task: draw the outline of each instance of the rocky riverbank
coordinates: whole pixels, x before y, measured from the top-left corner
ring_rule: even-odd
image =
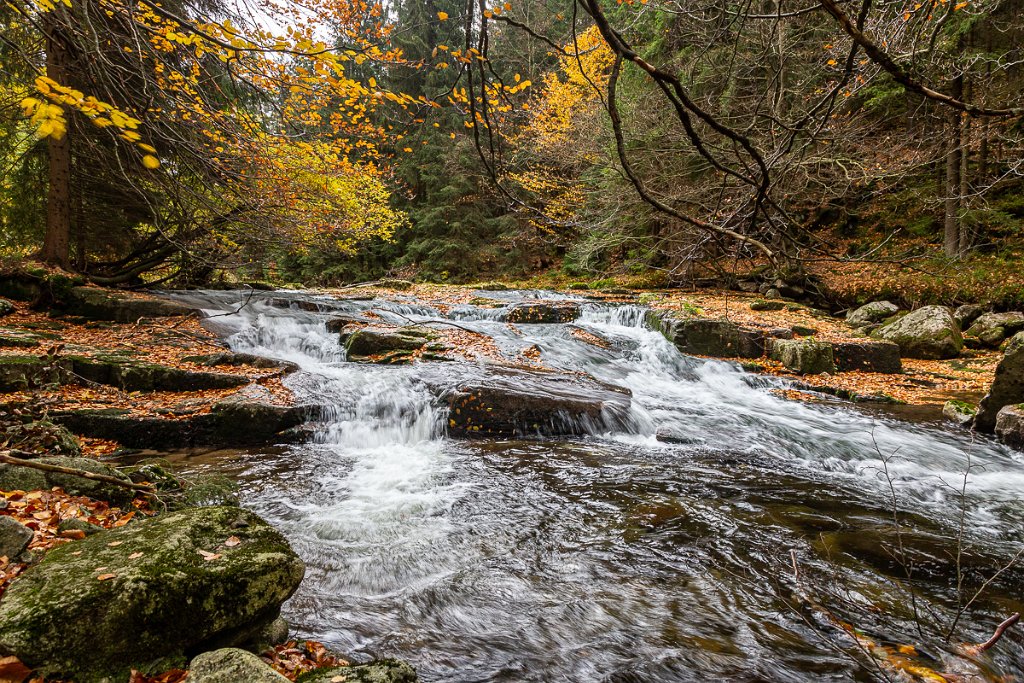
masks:
[[[190,305],[145,296],[73,286],[56,309],[39,299],[39,291],[0,306],[0,390],[4,395],[5,458],[25,460],[0,465],[5,596],[0,602],[0,651],[11,670],[91,680],[148,680],[173,681],[191,665],[191,680],[334,680],[415,680],[410,667],[396,662],[340,669],[341,659],[309,646],[288,646],[276,613],[301,580],[303,566],[286,541],[257,517],[234,506],[230,494],[179,480],[157,466],[122,468],[116,456],[136,450],[280,444],[308,438],[307,423],[317,421],[324,406],[298,405],[281,379],[298,369],[291,363],[231,352]],[[609,343],[575,323],[590,301],[627,304],[686,354],[735,360],[751,371],[792,378],[786,397],[818,401],[823,393],[859,401],[901,402],[947,408],[946,415],[1022,447],[1024,332],[1017,331],[1018,315],[974,308],[905,310],[879,301],[837,317],[792,300],[722,292],[609,292],[523,302],[504,298],[498,285],[485,289],[402,285],[297,297],[261,292],[263,306],[310,307],[329,318],[326,328],[336,335],[339,355],[349,362],[399,364],[428,360],[464,363],[464,376],[454,385],[438,386],[435,399],[446,407],[448,435],[461,438],[569,435],[622,427],[629,419],[630,391],[547,366],[538,347],[507,354],[494,340],[457,322],[467,306],[517,333],[524,326],[560,323],[578,340],[602,350]],[[371,311],[333,313],[337,301],[369,298],[398,302],[398,311],[425,305],[448,316],[444,321],[420,323],[397,311],[387,320]],[[320,664],[321,673],[298,675]],[[973,406],[988,392],[975,418]]]

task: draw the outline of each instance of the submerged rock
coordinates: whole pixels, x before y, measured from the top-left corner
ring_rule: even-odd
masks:
[[[1024,332],[1019,332],[1009,341],[1002,359],[996,369],[994,379],[989,391],[980,403],[974,426],[980,432],[991,433],[995,427],[998,413],[1005,405],[1024,403]]]
[[[448,432],[455,436],[541,436],[576,435],[601,431],[624,424],[628,420],[631,398],[629,390],[603,384],[589,378],[551,373],[507,369],[484,377],[467,380],[446,392],[444,398],[449,408]]]
[[[276,671],[259,657],[247,651],[236,648],[223,648],[217,650],[206,652],[194,658],[189,665],[188,683],[285,683],[288,679]]]
[[[853,371],[894,374],[902,372],[902,366],[900,354],[900,347],[894,342],[879,340],[862,340],[864,341],[837,342],[833,344],[835,360],[837,369],[842,372]]]
[[[899,311],[899,307],[888,301],[878,301],[869,303],[847,313],[846,320],[850,325],[856,328],[861,328],[879,324]]]
[[[313,670],[298,677],[295,683],[336,683],[340,681],[347,683],[416,683],[418,679],[415,669],[405,662],[391,659],[384,659],[371,662],[366,664]]]
[[[516,324],[548,324],[572,322],[579,318],[581,310],[579,305],[574,302],[537,302],[519,303],[510,307],[503,317],[504,322]]]
[[[765,354],[765,335],[763,331],[743,328],[732,322],[726,320],[699,318],[677,318],[662,314],[652,314],[648,322],[677,346],[682,353],[728,358],[758,358]]]
[[[813,374],[834,373],[836,369],[833,356],[833,348],[831,344],[807,339],[794,340],[778,339],[771,339],[769,345],[769,355],[772,359],[780,361],[788,369],[801,374]]]
[[[72,678],[80,683],[127,679],[131,668],[152,672],[183,664],[188,653],[234,643],[276,618],[281,604],[296,590],[305,569],[282,535],[250,511],[234,507],[193,508],[166,514],[52,549],[41,562],[10,585],[0,603],[0,653],[15,656],[45,676]]]
[[[1004,406],[997,415],[994,431],[999,440],[1012,448],[1024,450],[1024,403]]]
[[[912,358],[934,360],[958,357],[963,347],[963,341],[959,327],[948,308],[940,306],[926,306],[910,313],[891,323],[884,325],[873,332],[872,336],[899,344],[902,356]]]

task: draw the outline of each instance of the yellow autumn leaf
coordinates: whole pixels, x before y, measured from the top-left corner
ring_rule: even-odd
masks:
[[[438,18],[440,21],[444,21],[448,19],[449,15],[445,12],[441,11],[437,13]]]
[[[151,155],[146,155],[142,158],[142,162],[145,167],[149,169],[155,169],[160,166],[160,162],[155,156]]]

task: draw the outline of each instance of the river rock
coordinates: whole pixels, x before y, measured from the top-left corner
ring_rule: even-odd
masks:
[[[1000,441],[1013,448],[1024,450],[1024,403],[1004,406],[997,415],[995,427],[995,433]]]
[[[416,326],[398,328],[369,327],[358,329],[350,333],[342,333],[347,360],[357,362],[362,361],[390,363],[408,361],[414,353],[421,350],[436,338],[436,334],[428,328]]]
[[[974,419],[977,411],[976,407],[963,401],[951,400],[944,404],[942,412],[943,416],[949,420],[963,426],[970,424]]]
[[[188,683],[285,683],[288,679],[276,671],[256,655],[238,648],[224,648],[206,652],[194,658],[189,665]]]
[[[246,366],[261,369],[276,369],[285,374],[289,374],[298,370],[299,366],[292,362],[284,360],[264,357],[242,352],[220,352],[211,354],[185,357],[181,360],[211,367],[225,366],[232,367]]]
[[[0,298],[0,317],[4,317],[13,313],[17,310],[14,304],[6,299]]]
[[[579,305],[574,302],[535,302],[519,303],[512,306],[506,311],[502,318],[506,322],[516,324],[547,324],[572,322],[579,318],[581,310]]]
[[[122,409],[99,410],[79,410],[53,414],[50,418],[78,435],[115,440],[127,448],[151,448],[161,450],[199,446],[214,446],[223,447],[288,443],[304,436],[291,432],[317,413],[317,409],[310,406],[281,406],[274,404],[268,390],[258,385],[251,385],[213,405],[210,411],[173,419],[154,416],[135,416]]]
[[[297,679],[296,683],[335,683],[339,681],[346,683],[416,683],[418,679],[415,669],[405,662],[391,659],[383,659],[366,664],[331,668],[317,669],[301,675]]]
[[[7,447],[26,453],[30,453],[38,455],[60,455],[74,457],[81,456],[81,446],[76,436],[64,427],[56,424],[47,419],[41,419],[28,422],[9,425],[3,432],[3,439]]]
[[[735,323],[726,320],[699,318],[677,318],[662,314],[652,314],[649,318],[649,324],[660,331],[684,353],[727,358],[758,358],[765,354],[765,334],[761,330],[742,328]]]
[[[14,561],[25,552],[34,535],[33,531],[11,517],[7,516],[0,516],[0,555]]]
[[[1004,355],[996,369],[993,382],[988,393],[981,401],[974,426],[977,431],[991,433],[995,427],[998,413],[1005,405],[1024,403],[1024,332],[1018,332],[1007,344]]]
[[[953,315],[962,331],[970,327],[977,318],[990,310],[990,306],[982,304],[965,304],[956,308]]]
[[[902,372],[902,365],[900,355],[900,347],[894,342],[875,340],[865,340],[863,341],[849,341],[837,342],[833,344],[835,361],[837,369],[842,372],[855,371],[894,374]]]
[[[132,668],[150,672],[184,664],[186,653],[230,645],[277,617],[280,605],[297,589],[305,567],[282,535],[253,513],[237,507],[207,507],[172,512],[54,548],[36,565],[9,586],[0,605],[0,654],[13,655],[45,676],[71,678],[80,683],[93,683],[105,680],[126,681]]]
[[[233,388],[248,384],[250,380],[246,376],[222,373],[200,372],[142,362],[127,357],[107,356],[92,357],[82,356],[71,357],[72,369],[76,379],[116,387],[126,391],[169,391],[178,392]]]
[[[780,361],[788,369],[801,374],[813,374],[832,373],[836,370],[833,354],[833,348],[831,344],[805,339],[796,340],[770,339],[769,344],[769,355],[772,359]]]
[[[969,345],[992,348],[998,348],[1006,338],[1024,329],[1024,313],[1018,312],[1010,312],[1008,313],[986,313],[978,317],[970,328],[964,333],[969,343],[976,339],[978,343]]]
[[[134,494],[131,489],[70,474],[50,472],[18,465],[0,464],[0,490],[8,491],[15,490],[47,490],[53,487],[60,487],[70,494],[84,496],[108,502],[115,506],[125,506],[133,500]],[[54,456],[32,459],[32,463],[45,464],[85,471],[110,477],[130,484],[130,479],[112,467],[90,458]]]
[[[898,306],[888,301],[876,301],[864,305],[847,313],[846,319],[847,323],[856,328],[861,328],[881,323],[888,318],[900,311]]]
[[[72,367],[71,361],[63,358],[47,359],[32,355],[0,355],[0,392],[9,392],[56,385],[66,381]]]
[[[778,311],[783,309],[786,305],[784,301],[779,300],[756,300],[750,304],[750,309],[753,311],[763,312],[770,311]]]
[[[899,345],[902,357],[934,360],[958,357],[963,347],[963,341],[960,330],[949,309],[941,306],[926,306],[912,312],[895,321],[882,326],[872,333],[874,337],[894,342]]]
[[[465,380],[444,393],[443,398],[449,409],[449,433],[455,436],[544,436],[575,435],[607,430],[628,420],[631,398],[629,390],[601,383],[585,377],[533,371],[503,369],[479,378]]]
[[[68,314],[93,320],[132,323],[141,318],[153,318],[192,315],[195,310],[181,303],[150,297],[134,296],[94,287],[79,286],[72,287],[62,303],[62,311]]]

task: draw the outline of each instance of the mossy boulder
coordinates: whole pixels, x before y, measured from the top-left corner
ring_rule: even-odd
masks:
[[[18,329],[0,328],[0,348],[34,348],[40,345],[45,337]]]
[[[981,400],[974,425],[975,429],[981,432],[990,433],[995,429],[998,412],[1007,405],[1024,403],[1024,332],[1019,332],[1009,340],[1003,357],[996,368],[994,380],[987,395]]]
[[[0,490],[8,491],[15,490],[47,490],[53,487],[60,487],[70,494],[84,496],[105,501],[115,506],[124,506],[130,503],[134,497],[133,491],[128,488],[71,474],[45,471],[20,465],[0,464]],[[54,456],[34,459],[29,462],[79,470],[114,478],[130,484],[130,479],[112,467],[90,458]]]
[[[833,344],[834,356],[837,369],[842,372],[853,371],[894,374],[902,372],[902,365],[899,346],[893,342],[881,340],[866,340],[837,342]]]
[[[34,532],[10,516],[0,516],[0,555],[15,562],[24,553],[34,536]]]
[[[969,346],[976,347],[999,348],[1005,339],[1024,329],[1024,313],[1018,312],[1010,312],[1006,313],[986,313],[978,317],[971,326],[964,334]]]
[[[80,683],[127,680],[131,669],[149,672],[183,664],[189,655],[237,642],[277,617],[280,606],[298,587],[305,568],[282,535],[253,513],[236,507],[182,509],[52,549],[41,562],[10,585],[0,604],[0,654],[13,655],[45,676],[71,678]]]
[[[963,340],[960,329],[948,308],[941,306],[927,306],[916,310],[890,323],[884,325],[873,332],[872,337],[894,342],[899,345],[902,357],[931,360],[954,358],[960,355],[963,348]]]
[[[389,659],[384,659],[365,664],[339,667],[326,668],[314,670],[301,675],[297,679],[296,683],[335,683],[339,681],[346,683],[416,683],[418,679],[415,669],[407,663],[399,660]]]
[[[404,279],[386,278],[378,281],[378,285],[381,287],[398,291],[408,291],[414,286],[413,282]]]
[[[1005,406],[998,412],[994,431],[997,437],[1001,441],[1012,448],[1024,450],[1024,403]]]
[[[765,333],[760,330],[744,328],[728,320],[700,318],[679,318],[653,312],[648,317],[648,325],[658,330],[684,353],[726,358],[759,358],[765,354]]]
[[[222,648],[201,654],[193,659],[189,665],[188,683],[286,683],[288,679],[276,671],[256,655],[239,648]]]
[[[989,311],[991,307],[983,304],[965,304],[956,308],[953,315],[961,329],[965,330],[969,328],[977,318]]]
[[[876,301],[864,305],[854,310],[848,312],[846,317],[847,323],[856,328],[861,328],[879,324],[899,311],[899,307],[888,301]]]
[[[481,283],[474,288],[481,291],[510,291],[512,288],[505,284],[500,282],[485,282],[487,283]]]
[[[72,286],[58,301],[61,310],[66,314],[91,320],[132,323],[141,318],[154,318],[192,315],[195,310],[183,304],[153,297],[135,296],[101,288],[81,286]]]
[[[503,321],[514,324],[549,324],[573,322],[580,316],[581,310],[579,304],[571,302],[533,302],[519,303],[510,307],[502,317]]]
[[[0,317],[4,317],[13,313],[17,310],[14,304],[6,299],[0,298]]]
[[[833,354],[833,348],[831,344],[805,339],[796,340],[772,339],[769,342],[769,356],[774,360],[780,361],[787,369],[802,374],[815,374],[832,373],[836,371]]]
[[[975,418],[977,411],[976,406],[962,401],[954,400],[950,400],[944,404],[942,412],[943,416],[949,420],[963,426],[971,423]]]

